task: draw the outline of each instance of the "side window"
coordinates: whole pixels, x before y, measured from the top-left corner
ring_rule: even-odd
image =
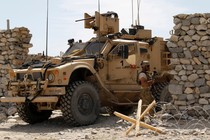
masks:
[[[116,45],[118,46],[113,47],[113,49],[110,54],[117,55],[121,52],[121,47],[120,46],[122,45]]]
[[[147,59],[149,57],[148,50],[145,48],[139,48],[140,55],[142,59]]]
[[[130,45],[129,48],[129,55],[135,54],[136,52],[135,46],[134,45]]]
[[[121,47],[127,45],[128,47],[128,51],[129,55],[136,53],[135,52],[135,48],[133,44],[120,44],[115,47],[113,49],[110,54],[117,55],[118,56],[122,56],[120,55],[122,52],[122,48],[124,47]]]
[[[145,48],[140,48],[140,54],[144,54],[148,53],[148,50]]]
[[[136,49],[135,45],[130,45],[129,48],[129,55],[127,59],[126,60],[127,63],[134,65],[136,64]]]

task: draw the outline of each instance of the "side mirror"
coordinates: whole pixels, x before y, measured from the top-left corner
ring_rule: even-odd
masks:
[[[128,45],[122,45],[121,48],[121,58],[123,59],[127,59],[128,57]]]

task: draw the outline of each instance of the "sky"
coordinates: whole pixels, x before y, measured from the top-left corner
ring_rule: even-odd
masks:
[[[112,11],[117,12],[120,20],[120,29],[125,28],[129,28],[132,23],[132,0],[63,0],[49,0],[49,10],[48,21],[49,25],[48,34],[48,55],[53,56],[59,56],[61,52],[65,52],[68,47],[67,40],[73,38],[77,41],[81,39],[83,41],[88,41],[91,37],[95,36],[91,29],[84,29],[84,22],[75,22],[75,20],[82,19],[85,12],[91,14],[89,15],[94,15],[95,11],[99,10],[98,6],[100,1],[100,12],[105,13],[108,11]],[[21,27],[23,26],[29,29],[32,36],[31,42],[34,46],[28,50],[30,54],[34,54],[41,53],[46,50],[46,36],[47,4],[47,0],[0,0],[0,30],[6,29],[6,20],[9,19],[10,21],[10,28]],[[169,32],[172,30],[174,25],[173,20],[173,16],[179,14],[210,13],[210,0],[141,0],[139,13],[140,15],[140,24],[142,25],[147,29],[151,29],[153,36],[157,36],[162,37],[165,39],[170,38]],[[137,19],[137,11],[136,9],[137,1],[133,0],[134,4],[134,19]]]

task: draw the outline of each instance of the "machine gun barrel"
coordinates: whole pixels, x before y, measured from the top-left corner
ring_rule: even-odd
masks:
[[[94,16],[92,17],[87,18],[76,20],[74,21],[77,22],[78,22],[86,20],[94,19],[96,17]]]

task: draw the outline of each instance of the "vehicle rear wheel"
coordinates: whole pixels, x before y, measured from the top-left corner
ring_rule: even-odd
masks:
[[[161,98],[162,90],[170,83],[168,82],[157,82],[153,84],[151,88],[151,92],[157,103],[158,102],[160,101],[160,96]]]
[[[172,97],[168,90],[168,85],[166,85],[163,89],[161,93],[160,99],[160,103],[169,103],[172,99]]]
[[[158,83],[158,82],[154,84],[153,84],[151,88],[151,90],[152,94],[155,99],[157,103],[156,111],[160,111],[161,109],[161,107],[162,105],[170,102],[172,98],[171,97],[170,93],[168,92],[168,88],[169,82],[162,82]]]
[[[67,87],[66,88],[66,94],[61,97],[61,101],[60,102],[61,106],[61,110],[63,114],[64,120],[68,123],[73,126],[77,126],[88,125],[93,124],[96,120],[99,114],[100,107],[100,103],[99,96],[98,92],[94,86],[94,85],[86,81],[77,81],[72,83]]]
[[[38,123],[43,121],[48,120],[49,117],[51,116],[52,112],[51,110],[43,110],[39,111],[37,110],[37,106],[35,104],[31,103],[20,103],[22,104],[17,104],[17,111],[20,118],[24,121],[30,124]]]

